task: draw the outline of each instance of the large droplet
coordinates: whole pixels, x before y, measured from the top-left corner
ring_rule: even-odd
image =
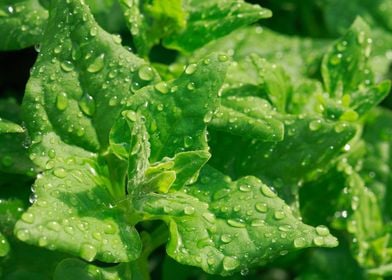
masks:
[[[92,245],[88,243],[83,243],[80,249],[80,256],[84,259],[88,261],[92,261],[95,257],[97,253],[97,249]]]
[[[90,95],[86,93],[85,93],[79,101],[79,106],[83,113],[84,113],[88,116],[93,116],[95,112],[96,108],[95,102],[94,98]]]
[[[102,54],[95,58],[95,60],[88,66],[87,71],[91,73],[96,73],[102,70],[104,66],[104,62],[105,54]]]
[[[185,72],[185,73],[189,75],[193,74],[196,70],[197,68],[197,64],[190,64],[186,67]]]
[[[67,173],[64,168],[56,168],[53,172],[54,175],[59,178],[65,178],[67,175]]]
[[[228,220],[227,221],[227,222],[230,226],[238,228],[245,228],[246,226],[243,222],[231,219],[230,219]]]
[[[56,106],[58,110],[62,111],[66,109],[68,105],[68,97],[66,93],[65,92],[61,92],[57,94],[56,102]]]
[[[165,82],[160,82],[158,83],[154,86],[157,91],[163,94],[167,94],[169,91],[169,87],[167,83]]]
[[[294,241],[294,247],[297,248],[302,248],[306,246],[307,244],[306,240],[302,237],[298,237],[300,238],[296,238]]]
[[[261,202],[255,204],[255,206],[256,210],[261,213],[266,213],[268,209],[268,207],[266,203],[259,203]]]
[[[225,256],[223,260],[223,268],[228,271],[236,269],[239,265],[239,261],[234,257]]]
[[[29,212],[26,212],[22,214],[21,218],[24,222],[32,224],[33,223],[35,218],[34,216],[35,215]]]
[[[225,243],[230,243],[232,240],[232,238],[230,234],[222,234],[221,239],[222,242]]]
[[[277,194],[270,189],[267,185],[264,184],[261,186],[261,190],[262,194],[263,194],[268,197],[273,198],[277,196]]]
[[[73,65],[71,61],[63,61],[60,65],[61,69],[65,72],[69,72],[73,70]]]
[[[144,65],[139,69],[138,74],[139,78],[145,81],[149,81],[153,79],[154,77],[154,73],[153,69],[149,66],[148,65]]]
[[[317,234],[321,236],[325,236],[329,235],[329,230],[326,226],[320,225],[321,226],[317,226],[316,229]]]

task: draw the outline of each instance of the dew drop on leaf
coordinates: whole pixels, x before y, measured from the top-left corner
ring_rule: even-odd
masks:
[[[261,186],[261,190],[262,194],[266,196],[266,197],[273,198],[277,196],[277,194],[270,189],[267,185],[264,184]]]
[[[33,214],[28,212],[26,212],[22,214],[21,218],[24,222],[32,224],[33,223],[35,218]]]
[[[193,82],[189,82],[187,85],[187,89],[191,91],[193,91],[195,88],[195,83]]]
[[[79,101],[78,104],[82,112],[88,116],[93,116],[95,112],[96,108],[95,102],[94,98],[90,95],[86,93],[85,93]]]
[[[57,94],[56,102],[56,106],[58,110],[63,111],[67,108],[68,104],[68,97],[66,93],[65,92],[61,92]]]
[[[102,70],[104,66],[104,64],[105,54],[102,54],[100,55],[94,59],[94,61],[88,66],[87,71],[91,73],[96,73]]]
[[[95,257],[97,253],[97,249],[92,245],[88,243],[85,243],[81,245],[80,252],[80,256],[84,259],[88,261],[92,261]]]
[[[236,258],[228,256],[225,256],[223,260],[223,267],[226,271],[230,271],[235,269],[239,266],[239,262]]]
[[[246,226],[243,222],[231,219],[228,219],[227,221],[228,225],[229,225],[236,228],[245,228]]]
[[[156,90],[162,94],[167,94],[169,92],[169,88],[167,83],[165,82],[160,82],[158,83],[154,86]]]
[[[65,72],[69,72],[73,70],[73,65],[71,61],[63,61],[60,65],[61,69]]]
[[[67,175],[67,173],[64,168],[56,168],[53,172],[54,175],[59,178],[65,178]]]
[[[186,67],[185,72],[185,73],[189,75],[193,74],[196,70],[197,68],[197,64],[190,64]]]
[[[145,65],[139,68],[138,75],[140,79],[146,81],[150,81],[154,78],[154,74],[153,70],[150,66],[146,65]]]
[[[256,203],[255,207],[258,212],[262,213],[266,213],[268,209],[268,207],[266,203],[262,203],[258,202],[259,203]]]

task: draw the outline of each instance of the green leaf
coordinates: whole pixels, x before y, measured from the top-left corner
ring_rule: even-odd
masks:
[[[248,27],[240,29],[220,39],[213,41],[204,47],[196,51],[191,54],[191,59],[203,57],[212,52],[220,52],[230,50],[233,60],[238,62],[243,60],[250,55],[255,54],[266,59],[271,64],[281,65],[294,82],[299,81],[305,76],[310,77],[314,77],[317,73],[319,69],[319,64],[323,53],[330,41],[326,40],[305,39],[300,37],[283,35],[265,28],[257,27]]]
[[[141,3],[136,0],[123,0],[122,2],[128,24],[132,33],[136,38],[136,44],[141,55],[147,55],[152,46],[157,43],[159,39],[163,39],[163,46],[185,52],[190,52],[202,46],[211,41],[226,35],[238,28],[257,21],[262,18],[267,18],[271,16],[271,12],[257,5],[253,5],[240,1],[213,1],[177,0],[175,1],[155,0],[150,3]]]
[[[116,185],[120,182],[110,182],[107,165],[104,160],[95,155],[74,146],[65,145],[56,135],[52,133],[44,136],[42,146],[35,149],[49,154],[52,158],[46,164],[46,169],[37,179],[33,187],[35,191],[36,201],[22,216],[15,226],[15,234],[19,239],[28,243],[47,248],[51,248],[77,255],[88,261],[95,259],[107,262],[126,262],[137,258],[140,253],[141,245],[139,237],[136,231],[132,226],[131,218],[126,216],[127,208],[120,205],[125,196],[125,188],[116,191]],[[42,148],[50,143],[54,146],[49,153]]]
[[[274,258],[300,248],[315,246],[333,247],[337,245],[337,240],[329,234],[328,229],[322,226],[315,228],[304,224],[294,217],[289,207],[266,185],[254,177],[246,177],[233,182],[227,177],[211,168],[204,168],[201,174],[199,182],[176,192],[170,192],[166,194],[157,194],[151,193],[133,201],[134,205],[143,214],[145,219],[162,219],[168,224],[171,237],[166,249],[169,255],[181,263],[200,267],[208,273],[227,275],[248,267],[267,263]],[[238,201],[247,201],[239,205]]]
[[[357,18],[351,27],[343,37],[336,42],[324,56],[322,66],[322,74],[325,87],[330,96],[336,100],[341,101],[343,105],[348,106],[361,116],[379,103],[388,95],[390,88],[390,82],[386,81],[382,82],[377,85],[374,85],[373,73],[369,67],[369,59],[372,41],[369,34],[370,33],[368,25],[361,18]],[[342,119],[347,118],[343,112]]]
[[[0,118],[0,134],[5,133],[23,133],[24,131],[24,129],[20,126],[19,125],[4,119]]]
[[[132,111],[123,111],[121,117],[117,120],[110,133],[110,147],[114,154],[121,159],[126,160],[128,165],[128,190],[131,194],[133,189],[139,187],[143,181],[145,176],[145,173],[149,165],[148,159],[150,154],[150,148],[148,140],[148,135],[144,123],[144,117],[141,116]]]
[[[291,97],[292,91],[292,87],[290,78],[281,66],[267,62],[267,60],[255,54],[251,54],[248,56],[235,59],[237,63],[233,63],[231,67],[229,68],[226,80],[231,86],[236,85],[254,85],[260,88],[255,95],[265,98],[280,112],[285,112],[286,110],[287,104]],[[225,95],[224,91],[222,95]]]
[[[283,140],[284,130],[284,126],[283,122],[276,118],[276,112],[266,100],[253,96],[243,97],[229,96],[229,97],[221,99],[221,105],[215,113],[213,119],[212,117],[211,126],[215,129],[225,131],[237,135],[244,135],[249,138],[259,139],[261,141],[279,141]],[[237,92],[243,92],[240,88]]]
[[[367,62],[371,49],[370,37],[369,36],[370,31],[368,25],[360,18],[358,17],[346,34],[335,43],[325,55],[323,59],[322,70],[323,81],[326,89],[332,97],[341,97],[346,94],[356,91],[361,84],[366,83],[370,84],[374,81]]]
[[[184,185],[193,183],[197,179],[200,170],[206,163],[209,160],[210,156],[209,152],[202,150],[196,151],[182,152],[178,153],[172,158],[165,157],[161,162],[157,162],[150,166],[146,173],[146,186],[151,185],[157,185],[159,192],[166,192],[170,189],[177,190],[183,187]]]
[[[228,58],[224,55],[217,55],[213,54],[203,59],[198,64],[190,64],[178,79],[168,82],[163,82],[159,83],[154,86],[145,87],[129,98],[127,108],[139,113],[145,117],[145,124],[150,136],[151,150],[150,162],[152,163],[160,160],[164,157],[172,157],[177,153],[185,151],[208,150],[206,135],[206,116],[211,116],[216,109],[218,102],[218,93],[225,77],[228,64]]]
[[[95,265],[89,264],[81,260],[77,259],[65,259],[57,265],[53,278],[55,280],[81,279],[82,280],[111,280],[115,279],[120,280],[133,279],[132,275],[133,275],[130,265],[126,263],[107,268],[102,268]]]
[[[28,142],[26,133],[0,133],[0,172],[12,174],[16,174],[25,175],[28,177],[34,176],[39,169],[36,168],[28,156],[26,145]],[[23,130],[22,128],[15,124],[15,126]]]
[[[137,0],[120,0],[129,27],[134,38],[137,49],[139,55],[146,57],[154,45],[158,44],[160,39],[164,38],[177,31],[185,29],[187,16],[182,6],[182,0],[154,0],[149,2]]]
[[[122,110],[125,100],[136,90],[160,78],[142,59],[137,57],[121,46],[118,37],[109,34],[98,26],[86,5],[74,0],[69,2],[59,1],[53,1],[47,30],[42,41],[40,55],[32,71],[27,87],[23,107],[26,117],[25,121],[33,142],[39,142],[40,135],[53,130],[67,143],[71,143],[92,151],[103,150],[107,147],[109,131],[118,115]]]
[[[188,14],[187,24],[185,30],[179,30],[172,35],[163,40],[163,44],[167,47],[176,49],[185,52],[190,52],[202,46],[211,41],[224,36],[236,29],[240,27],[248,25],[260,19],[271,17],[272,12],[257,5],[252,5],[242,1],[235,1],[219,0],[209,1],[183,0],[184,9]]]
[[[285,133],[283,141],[277,142],[265,142],[254,140],[247,140],[244,138],[233,138],[223,134],[216,134],[211,136],[212,158],[212,163],[214,167],[222,169],[237,178],[241,176],[250,175],[255,175],[275,187],[282,198],[283,198],[289,203],[293,203],[297,194],[298,187],[307,177],[311,177],[313,173],[323,170],[329,162],[342,152],[342,149],[355,134],[355,127],[347,122],[334,122],[311,116],[298,116],[284,115],[279,117],[285,124]]]
[[[392,114],[390,110],[378,108],[377,110],[373,110],[367,117],[364,128],[363,137],[366,143],[366,154],[363,161],[363,166],[360,173],[366,184],[376,195],[383,211],[383,217],[388,220],[392,217],[392,209],[389,202],[391,198],[392,194],[390,187],[392,184],[391,165],[392,167],[392,131],[390,125],[392,121]]]
[[[48,13],[41,5],[39,0],[4,0],[0,5],[0,35],[1,39],[0,46],[0,51],[22,49],[33,45],[39,43],[40,39],[41,39],[45,23],[48,17]]]

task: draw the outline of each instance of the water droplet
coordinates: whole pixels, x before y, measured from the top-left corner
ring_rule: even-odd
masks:
[[[154,73],[153,69],[149,66],[148,65],[144,65],[139,69],[138,74],[139,78],[145,81],[149,81],[153,79],[155,74]]]
[[[186,67],[185,72],[185,73],[189,75],[193,74],[196,70],[197,68],[197,64],[190,64]]]
[[[55,221],[51,221],[47,223],[47,228],[54,231],[58,231],[57,232],[61,230],[61,227],[59,223]]]
[[[203,119],[204,122],[207,123],[208,123],[212,120],[214,113],[213,111],[208,111],[205,115]]]
[[[347,123],[342,122],[338,122],[334,127],[335,132],[340,133],[344,131],[348,126]]]
[[[68,105],[68,97],[66,93],[65,92],[61,92],[57,94],[56,102],[56,106],[58,110],[62,111],[66,109]]]
[[[318,236],[314,238],[313,241],[315,245],[320,246],[324,245],[324,238],[320,236]]]
[[[48,157],[52,159],[55,158],[56,154],[56,151],[53,149],[49,149],[48,153]]]
[[[21,219],[25,222],[31,224],[33,223],[35,218],[34,215],[34,214],[27,212],[26,212],[22,214]]]
[[[262,220],[256,219],[258,220],[254,220],[251,222],[251,226],[254,227],[258,227],[265,226],[265,222]]]
[[[69,72],[73,70],[73,65],[71,61],[63,61],[60,65],[61,69],[65,72]]]
[[[105,54],[102,54],[100,55],[94,59],[94,61],[88,66],[87,71],[91,73],[96,73],[102,70],[104,66],[104,62]]]
[[[244,228],[247,226],[241,221],[234,220],[232,219],[228,219],[227,222],[230,226],[238,228]]]
[[[230,243],[232,240],[232,238],[230,234],[222,234],[221,239],[222,242],[225,243]]]
[[[117,232],[117,228],[115,224],[112,222],[107,222],[104,228],[104,232],[107,234],[115,234]]]
[[[195,208],[191,206],[187,206],[184,208],[184,212],[186,215],[190,215],[194,214],[195,210]]]
[[[41,237],[40,237],[38,241],[38,245],[41,247],[43,247],[47,246],[49,242],[48,243],[48,238],[45,236]]]
[[[240,185],[239,190],[243,192],[250,192],[251,190],[251,186],[249,185]]]
[[[187,84],[187,89],[191,91],[195,89],[195,83],[193,82],[191,82]]]
[[[67,173],[65,169],[63,168],[56,168],[53,172],[54,175],[59,178],[65,178],[67,175]]]
[[[310,122],[309,125],[309,129],[312,131],[316,131],[320,129],[322,124],[322,121],[320,120],[314,120]]]
[[[169,91],[169,87],[167,83],[165,82],[160,82],[158,83],[154,86],[157,91],[163,94],[167,94]]]
[[[326,226],[320,225],[321,226],[317,226],[316,229],[317,234],[321,236],[325,236],[329,235],[329,230]]]
[[[163,111],[164,107],[165,106],[161,103],[157,105],[157,110],[159,111]]]
[[[109,106],[116,106],[118,103],[118,97],[116,96],[114,96],[110,98],[109,102]]]
[[[264,184],[261,186],[261,190],[262,194],[263,194],[268,197],[270,198],[274,198],[277,197],[277,194],[270,189],[267,185]]]
[[[256,203],[255,206],[256,210],[261,213],[266,213],[268,209],[268,207],[266,203]]]
[[[239,261],[234,257],[225,256],[223,260],[223,268],[228,271],[236,269],[239,265]]]
[[[346,48],[348,44],[347,41],[342,41],[338,43],[336,47],[336,48],[339,52],[343,52]]]
[[[102,234],[99,232],[93,232],[92,234],[93,238],[99,241],[102,240]]]
[[[304,248],[307,244],[306,240],[304,239],[306,238],[300,237],[298,239],[297,237],[294,241],[294,247],[297,248]]]
[[[97,253],[97,249],[92,245],[88,243],[83,243],[80,249],[80,257],[88,261],[92,261],[95,257]]]
[[[222,54],[218,56],[218,60],[221,62],[225,62],[228,61],[228,56],[223,54]]]
[[[17,238],[22,241],[24,241],[28,240],[30,236],[30,232],[26,229],[21,229],[23,230],[18,230],[16,233]]]
[[[337,65],[341,62],[342,56],[342,54],[340,53],[336,54],[335,54],[331,56],[329,61],[331,65]]]
[[[210,61],[212,61],[208,58],[207,58],[203,60],[203,64],[206,65],[210,64]]]
[[[185,136],[184,139],[184,146],[188,148],[188,147],[192,146],[193,142],[193,138],[190,136]]]
[[[274,217],[275,219],[280,220],[284,218],[285,217],[285,213],[283,211],[279,210],[277,210],[276,212],[275,210]]]
[[[95,112],[96,107],[94,98],[90,95],[86,93],[85,93],[79,101],[79,103],[78,104],[82,112],[88,116],[93,116]]]

